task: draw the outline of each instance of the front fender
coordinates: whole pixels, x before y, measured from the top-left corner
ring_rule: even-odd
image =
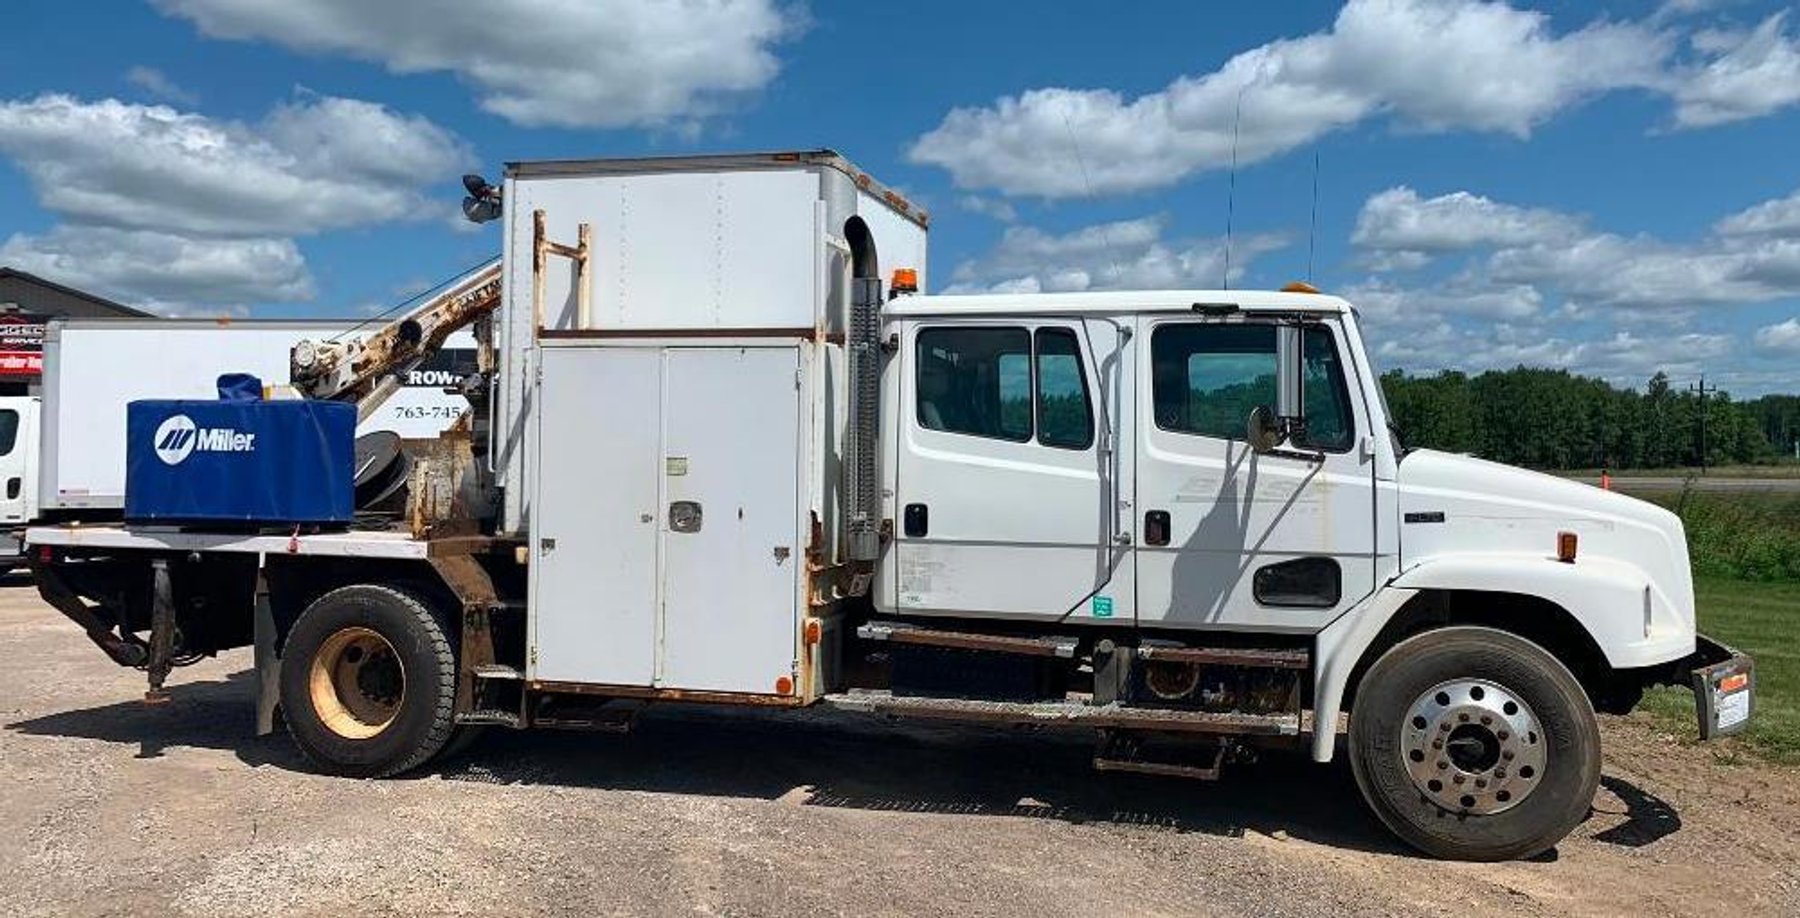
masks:
[[[1458,554],[1429,559],[1403,572],[1391,585],[1411,590],[1441,589],[1507,593],[1541,598],[1566,610],[1589,634],[1613,669],[1632,669],[1664,663],[1695,652],[1695,623],[1686,611],[1692,604],[1674,602],[1636,565],[1605,557],[1588,557],[1568,564],[1546,556],[1521,553]]]
[[[1324,763],[1333,756],[1337,720],[1350,675],[1387,624],[1420,591],[1433,589],[1479,591],[1535,596],[1564,608],[1593,639],[1612,668],[1638,668],[1663,663],[1694,653],[1696,642],[1693,621],[1680,610],[1691,607],[1670,602],[1640,570],[1630,565],[1600,557],[1580,559],[1570,564],[1530,554],[1486,553],[1439,557],[1412,567],[1331,623],[1315,637],[1313,759]],[[1645,627],[1646,602],[1649,608],[1649,629]]]

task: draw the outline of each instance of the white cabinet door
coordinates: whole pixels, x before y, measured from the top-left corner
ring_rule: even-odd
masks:
[[[531,550],[532,679],[641,686],[651,685],[656,644],[659,453],[662,359],[659,348],[543,348],[536,409],[538,461]]]
[[[792,348],[680,348],[667,352],[664,383],[662,624],[657,685],[690,690],[769,694],[775,692],[777,678],[793,676],[797,645],[796,611],[804,551],[799,541],[797,352]]]
[[[1230,628],[1314,632],[1374,589],[1374,463],[1357,446],[1367,429],[1367,416],[1335,322],[1309,325],[1304,333],[1307,436],[1280,454],[1256,455],[1243,440],[1247,417],[1254,405],[1275,403],[1276,333],[1273,324],[1182,319],[1144,320],[1134,344],[1140,369],[1137,468],[1139,544],[1137,552],[1139,620],[1145,627]]]

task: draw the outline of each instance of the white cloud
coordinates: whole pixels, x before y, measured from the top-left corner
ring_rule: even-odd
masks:
[[[1469,129],[1524,136],[1545,119],[1592,96],[1618,89],[1656,86],[1673,46],[1668,36],[1647,25],[1601,21],[1558,36],[1542,13],[1472,0],[1349,0],[1329,31],[1279,40],[1237,55],[1214,72],[1178,78],[1162,90],[1131,99],[1104,89],[1039,88],[999,99],[989,107],[955,109],[910,148],[910,159],[947,168],[959,186],[1050,198],[1137,191],[1172,184],[1194,173],[1228,166],[1235,140],[1239,162],[1255,162],[1372,117],[1389,115],[1399,124],[1425,130]]]
[[[1462,315],[1502,321],[1522,320],[1538,315],[1544,306],[1544,297],[1537,288],[1525,284],[1477,286],[1465,280],[1454,280],[1446,284],[1415,288],[1404,288],[1380,282],[1367,282],[1348,286],[1340,292],[1364,315],[1376,321],[1412,321]]]
[[[958,200],[958,205],[964,210],[989,217],[1002,222],[1011,223],[1017,221],[1017,213],[1015,207],[1004,199],[987,197],[978,195],[963,195]]]
[[[192,305],[303,301],[314,296],[314,284],[296,244],[290,239],[262,238],[194,238],[150,231],[64,225],[42,235],[15,234],[0,244],[0,262],[77,287],[114,295],[159,311],[176,311]]]
[[[438,219],[449,207],[425,194],[425,186],[449,181],[473,159],[466,143],[422,117],[400,115],[376,103],[302,93],[255,124],[210,118],[161,105],[139,105],[111,99],[89,102],[58,94],[0,102],[0,148],[27,176],[42,206],[66,221],[44,235],[13,235],[0,256],[48,276],[132,302],[190,302],[206,305],[296,300],[311,297],[314,287],[293,236],[397,221]]]
[[[1786,197],[1760,203],[1723,219],[1716,224],[1715,230],[1722,235],[1774,235],[1800,238],[1800,190]]]
[[[1088,226],[1059,235],[1026,226],[1010,226],[990,252],[957,266],[947,293],[1018,293],[1124,289],[1215,288],[1226,278],[1226,255],[1223,239],[1163,240],[1164,217],[1147,217]],[[1240,235],[1231,245],[1229,280],[1235,283],[1255,258],[1287,246],[1287,238],[1277,233]]]
[[[420,0],[152,0],[163,12],[192,21],[207,36],[237,40],[265,40],[302,51],[341,55],[378,63],[400,74],[449,72],[473,87],[482,108],[521,125],[574,127],[679,126],[718,112],[735,98],[762,88],[776,76],[780,65],[771,48],[801,28],[800,11],[779,6],[774,0],[694,0],[649,4],[634,0],[491,0],[481,3],[442,3]]]
[[[1434,254],[1471,253],[1486,256],[1467,265],[1446,288],[1415,295],[1409,305],[1436,313],[1460,312],[1511,318],[1534,312],[1516,292],[1529,289],[1556,295],[1570,315],[1589,316],[1592,309],[1677,311],[1702,306],[1760,302],[1800,294],[1800,195],[1762,203],[1719,221],[1712,236],[1681,245],[1642,235],[1630,237],[1588,229],[1585,218],[1548,209],[1520,207],[1462,191],[1425,199],[1403,186],[1371,195],[1359,215],[1351,241],[1364,250],[1363,264],[1376,272],[1419,269]],[[1376,297],[1388,297],[1396,287],[1364,284]]]
[[[157,99],[191,105],[198,101],[197,96],[177,84],[159,69],[138,64],[128,69],[124,77],[127,82],[138,87]]]
[[[1552,210],[1516,207],[1463,191],[1422,200],[1412,188],[1401,186],[1380,192],[1367,199],[1360,212],[1350,241],[1376,256],[1375,266],[1407,269],[1421,267],[1431,254],[1488,246],[1514,246],[1544,243],[1572,238],[1581,232],[1582,220]]]
[[[62,94],[0,103],[0,150],[20,164],[46,208],[85,223],[224,236],[295,234],[433,215],[439,205],[420,194],[421,185],[450,179],[473,158],[462,141],[423,118],[399,115],[378,104],[350,99],[304,95],[278,108],[257,126],[217,120],[159,105],[136,105],[111,99],[87,103]]]
[[[1782,322],[1762,327],[1755,332],[1753,342],[1759,350],[1772,354],[1790,356],[1800,356],[1800,318],[1791,318]]]
[[[1786,10],[1770,15],[1752,31],[1743,32],[1700,31],[1691,38],[1695,51],[1713,58],[1699,67],[1689,68],[1675,75],[1671,91],[1676,102],[1675,119],[1677,126],[1688,128],[1704,127],[1762,116],[1800,102],[1800,43],[1786,33]]]

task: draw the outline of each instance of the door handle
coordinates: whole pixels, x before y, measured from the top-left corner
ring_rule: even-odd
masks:
[[[1170,532],[1171,524],[1169,511],[1151,510],[1145,513],[1143,531],[1145,544],[1153,546],[1167,546],[1170,542]]]
[[[903,514],[903,533],[910,538],[916,538],[925,537],[929,530],[929,514],[928,507],[921,503],[912,503],[905,506]]]
[[[12,477],[7,480],[6,489],[6,496],[8,500],[17,499],[20,495],[22,484],[22,479],[18,477]]]
[[[703,512],[701,504],[697,501],[680,500],[672,502],[669,507],[669,527],[671,531],[681,533],[693,533],[701,530],[703,523]]]

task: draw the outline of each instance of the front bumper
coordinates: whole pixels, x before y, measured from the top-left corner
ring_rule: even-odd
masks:
[[[1704,635],[1696,635],[1696,653],[1679,663],[1695,696],[1701,740],[1708,740],[1741,732],[1748,727],[1754,707],[1755,672],[1752,658]]]

